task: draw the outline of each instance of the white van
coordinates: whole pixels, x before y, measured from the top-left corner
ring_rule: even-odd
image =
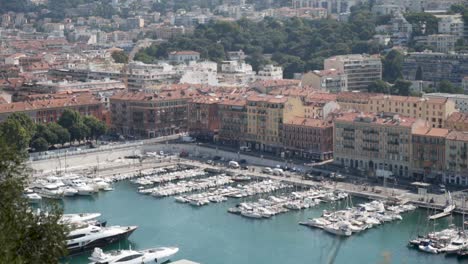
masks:
[[[239,164],[235,161],[230,161],[228,164],[229,167],[232,168],[236,168],[236,169],[240,167]]]
[[[273,175],[280,176],[284,176],[284,172],[283,170],[279,168],[276,168],[272,170]]]

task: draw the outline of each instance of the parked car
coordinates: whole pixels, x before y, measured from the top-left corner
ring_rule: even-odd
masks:
[[[266,167],[262,169],[263,174],[264,173],[270,174],[274,171],[270,168],[268,167]]]
[[[213,159],[213,161],[221,160],[221,157],[219,156],[214,156]]]
[[[239,165],[240,164],[235,161],[230,161],[228,164],[229,167],[232,168],[236,168],[236,169],[240,167]]]
[[[239,164],[245,164],[248,162],[244,159],[240,159],[239,162]]]

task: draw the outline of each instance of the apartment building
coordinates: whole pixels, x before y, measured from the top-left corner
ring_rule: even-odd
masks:
[[[395,115],[391,116],[380,115],[372,113],[345,113],[335,119],[334,127],[333,152],[335,163],[348,167],[360,170],[366,175],[374,176],[377,170],[384,170],[392,172],[394,176],[405,177],[409,177],[411,173],[411,144],[412,132],[418,127],[424,126],[424,122],[412,118]]]
[[[464,36],[464,22],[461,14],[444,14],[442,15],[436,14],[435,17],[438,18],[438,32],[441,34],[448,34],[457,36],[459,38]]]
[[[468,132],[452,131],[447,135],[446,140],[445,154],[446,160],[446,170],[443,176],[444,178],[444,182],[448,184],[464,185],[468,185]]]
[[[214,136],[218,134],[220,123],[219,109],[219,105],[220,99],[216,96],[211,96],[202,96],[198,98],[194,98],[188,105],[188,127],[190,135],[200,140],[213,141]]]
[[[292,8],[322,8],[326,9],[328,14],[339,14],[349,12],[351,7],[358,3],[360,1],[348,0],[293,0],[292,3]]]
[[[180,90],[162,91],[158,93],[138,92],[123,92],[116,94],[110,98],[110,104],[112,127],[114,131],[121,134],[145,138],[150,138],[174,134],[188,131],[188,106],[190,101],[199,95],[196,91],[179,89]]]
[[[374,93],[356,92],[352,91],[354,92],[342,92],[337,95],[336,101],[339,105],[341,109],[341,110],[346,111],[353,110],[363,112],[370,112],[370,98],[374,96],[379,95]]]
[[[283,124],[283,129],[282,140],[286,159],[287,158],[296,158],[319,161],[328,160],[333,158],[333,124],[329,119],[328,121],[316,119],[296,117],[289,120]]]
[[[302,83],[301,81],[302,86],[310,86],[316,89],[320,89],[332,93],[337,93],[349,90],[348,89],[348,81],[347,76],[345,73],[337,71],[336,69],[329,69],[331,70],[313,71],[304,74],[302,78]]]
[[[423,98],[407,96],[377,95],[369,98],[369,111],[378,113],[382,112],[392,114],[397,114],[427,121],[431,127],[441,128],[446,127],[446,119],[453,113],[457,111],[455,108],[455,102],[445,98],[429,98],[423,97]]]
[[[247,113],[247,101],[244,97],[236,96],[222,99],[219,103],[219,113],[220,121],[218,137],[218,141],[223,144],[237,146],[242,145],[246,145],[247,135],[248,120]]]
[[[77,111],[82,115],[86,115],[94,116],[103,121],[103,105],[99,99],[88,93],[83,94],[71,95],[64,94],[60,95],[48,95],[36,100],[31,100],[20,102],[0,104],[0,122],[5,121],[12,113],[23,113],[30,117],[35,123],[44,123],[57,122],[65,109],[69,109]]]
[[[334,69],[347,75],[348,90],[366,90],[368,86],[378,80],[382,80],[382,66],[381,59],[379,55],[371,55],[353,54],[345,55],[337,56],[325,59],[324,64],[324,69],[329,70]]]
[[[276,66],[269,64],[268,64],[258,71],[256,78],[258,80],[279,80],[283,79],[283,70],[281,66]]]
[[[263,95],[252,95],[247,98],[247,115],[248,119],[247,128],[247,136],[248,140],[247,145],[254,149],[278,154],[282,149],[282,142],[283,124],[290,121],[292,118],[304,116],[304,107],[302,101],[296,97],[290,97],[266,95],[262,94]]]
[[[445,53],[423,52],[410,52],[405,56],[402,68],[402,72],[405,79],[413,81],[421,77],[421,80],[432,82],[436,84],[443,80],[447,80],[456,85],[461,85],[463,79],[468,71],[468,54],[455,54]],[[417,76],[419,71],[422,76]]]
[[[447,34],[435,34],[431,35],[418,37],[415,37],[415,40],[419,43],[432,47],[432,51],[443,53],[447,53],[455,51],[455,45],[459,37],[455,35]]]
[[[468,113],[468,95],[463,94],[459,94],[439,93],[426,93],[428,94],[424,94],[424,97],[430,98],[449,99],[455,102],[455,106],[456,108],[459,112]]]
[[[446,155],[445,150],[446,138],[449,133],[449,129],[439,128],[433,128],[421,127],[413,131],[412,140],[412,157],[411,164],[413,172],[413,178],[420,180],[424,180],[441,181],[443,177],[443,173],[446,166]]]

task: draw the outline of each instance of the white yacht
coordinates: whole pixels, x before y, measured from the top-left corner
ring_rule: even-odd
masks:
[[[466,238],[460,237],[458,237],[450,242],[448,245],[440,249],[440,252],[443,252],[447,254],[455,254],[459,251],[467,247],[468,242]]]
[[[168,261],[175,254],[180,250],[175,247],[161,247],[159,248],[155,248],[143,250],[126,250],[112,251],[108,253],[104,253],[100,248],[95,248],[89,260],[92,261],[90,264],[110,264],[114,263],[125,264],[133,264],[156,263],[163,263]]]
[[[87,221],[93,220],[101,216],[101,214],[99,213],[80,213],[78,214],[63,214],[61,220],[62,221],[68,223],[86,222]]]
[[[330,233],[341,236],[350,236],[352,235],[352,231],[349,229],[347,225],[343,224],[330,224],[332,225],[327,225],[323,227],[323,231],[324,230]]]
[[[64,196],[65,196],[69,197],[74,196],[78,194],[78,190],[72,187],[65,187],[64,189],[63,187],[63,192]]]
[[[63,194],[63,189],[58,186],[59,185],[53,184],[47,184],[37,189],[37,193],[43,197],[49,198],[52,199],[58,199],[62,198]]]
[[[129,236],[139,227],[135,226],[120,226],[102,227],[89,225],[89,226],[71,231],[67,237],[67,245],[68,253],[71,255],[86,251],[91,250],[96,247],[103,247],[127,238]]]

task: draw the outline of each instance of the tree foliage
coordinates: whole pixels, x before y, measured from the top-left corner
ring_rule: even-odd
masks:
[[[113,60],[117,63],[128,63],[128,59],[129,59],[127,54],[123,51],[114,51],[112,54],[112,56]]]
[[[24,114],[16,113],[9,116],[4,122],[0,124],[0,137],[7,139],[15,148],[20,152],[27,149],[35,131],[35,127],[31,119]]]
[[[409,96],[410,92],[411,82],[400,79],[399,79],[394,82],[396,83],[392,85],[382,80],[378,80],[371,84],[367,88],[369,92],[380,93],[395,95]]]
[[[413,28],[413,35],[417,36],[437,34],[438,32],[438,19],[433,15],[428,13],[422,12],[420,13],[409,13],[405,14],[405,17],[408,22],[412,24]]]
[[[402,66],[404,58],[403,54],[396,50],[392,50],[384,57],[383,62],[383,79],[386,81],[393,83],[398,79],[402,78]]]
[[[0,139],[0,202],[0,244],[0,263],[58,263],[60,258],[66,254],[66,240],[67,228],[59,222],[62,211],[57,207],[53,205],[47,211],[43,210],[40,214],[35,214],[31,211],[27,201],[23,196],[23,192],[25,185],[25,170],[23,153],[26,149],[20,149],[8,138],[1,134]]]
[[[438,91],[442,93],[461,94],[464,92],[462,87],[453,85],[450,81],[444,80],[440,82],[438,86]]]
[[[226,52],[242,50],[247,54],[249,63],[257,70],[266,63],[270,63],[262,54],[271,54],[273,63],[283,66],[285,78],[291,78],[294,73],[319,69],[323,68],[323,59],[331,56],[346,54],[351,52],[364,53],[379,53],[383,48],[369,41],[375,33],[376,18],[370,11],[369,5],[359,5],[353,8],[351,16],[348,23],[332,20],[311,20],[296,18],[284,20],[278,20],[268,17],[259,22],[242,19],[235,22],[218,21],[198,26],[192,35],[177,36],[167,42],[160,43],[141,50],[136,54],[135,59],[149,64],[156,59],[166,58],[170,52],[178,50],[192,50],[200,52],[202,58],[215,61],[226,60]]]
[[[89,128],[89,136],[94,139],[96,139],[105,134],[107,129],[104,123],[93,116],[86,116],[83,121],[84,125]]]

